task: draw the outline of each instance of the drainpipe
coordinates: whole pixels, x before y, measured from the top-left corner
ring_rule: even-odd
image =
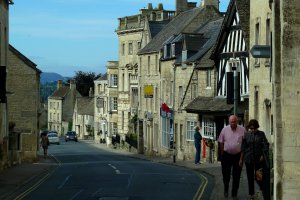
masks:
[[[173,163],[176,163],[176,149],[175,134],[175,86],[176,86],[175,82],[176,78],[176,66],[177,65],[173,64],[174,75],[173,78],[174,76],[173,85],[173,106],[172,104],[173,110]]]

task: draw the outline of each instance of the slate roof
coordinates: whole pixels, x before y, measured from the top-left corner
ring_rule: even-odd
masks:
[[[80,115],[87,115],[94,116],[94,98],[92,97],[78,97],[77,100],[77,113]]]
[[[219,30],[220,32],[221,25],[223,21],[223,17],[219,19],[214,21],[211,21],[207,23],[203,26],[197,30],[197,33],[202,34],[203,36],[202,42],[206,42],[201,44],[200,48],[198,48],[198,52],[194,55],[187,59],[187,63],[196,61],[197,60],[201,59],[201,61],[199,62],[206,63],[210,63],[214,62],[210,60],[208,55],[206,53],[214,46],[218,36]],[[202,59],[204,55],[206,55],[205,59],[207,59],[205,61]]]
[[[154,38],[164,27],[165,26],[171,21],[169,20],[166,20],[162,21],[149,21],[149,29],[151,36],[151,38]]]
[[[227,104],[227,102],[226,98],[214,97],[203,97],[199,96],[196,98],[185,107],[185,109],[188,113],[192,113],[211,114],[228,114],[232,113],[232,112],[234,105],[232,104]],[[248,104],[248,102],[246,101],[240,103],[237,110],[238,114],[243,114],[243,112]]]
[[[69,86],[63,86],[59,88],[54,91],[54,93],[48,98],[64,98],[70,90]]]
[[[196,16],[200,13],[201,9],[199,8],[194,8],[181,13],[171,20],[154,38],[142,49],[138,52],[138,55],[140,55],[155,52],[159,52],[166,40],[167,40],[173,35],[178,35],[193,19]]]

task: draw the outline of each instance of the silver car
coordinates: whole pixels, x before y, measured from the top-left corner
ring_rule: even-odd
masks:
[[[59,137],[58,137],[57,133],[51,132],[49,132],[47,136],[48,136],[49,142],[51,144],[55,144],[59,145],[60,143]]]

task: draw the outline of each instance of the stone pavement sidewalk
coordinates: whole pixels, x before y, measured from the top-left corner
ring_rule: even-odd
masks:
[[[14,199],[18,193],[22,191],[30,185],[31,186],[38,181],[57,166],[55,159],[51,156],[45,158],[41,155],[38,155],[38,162],[34,163],[23,163],[4,170],[0,172],[0,199],[5,200]]]

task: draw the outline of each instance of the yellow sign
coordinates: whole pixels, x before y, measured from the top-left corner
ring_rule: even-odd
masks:
[[[153,98],[154,88],[153,90],[153,85],[148,85],[144,86],[144,97],[147,98]]]

